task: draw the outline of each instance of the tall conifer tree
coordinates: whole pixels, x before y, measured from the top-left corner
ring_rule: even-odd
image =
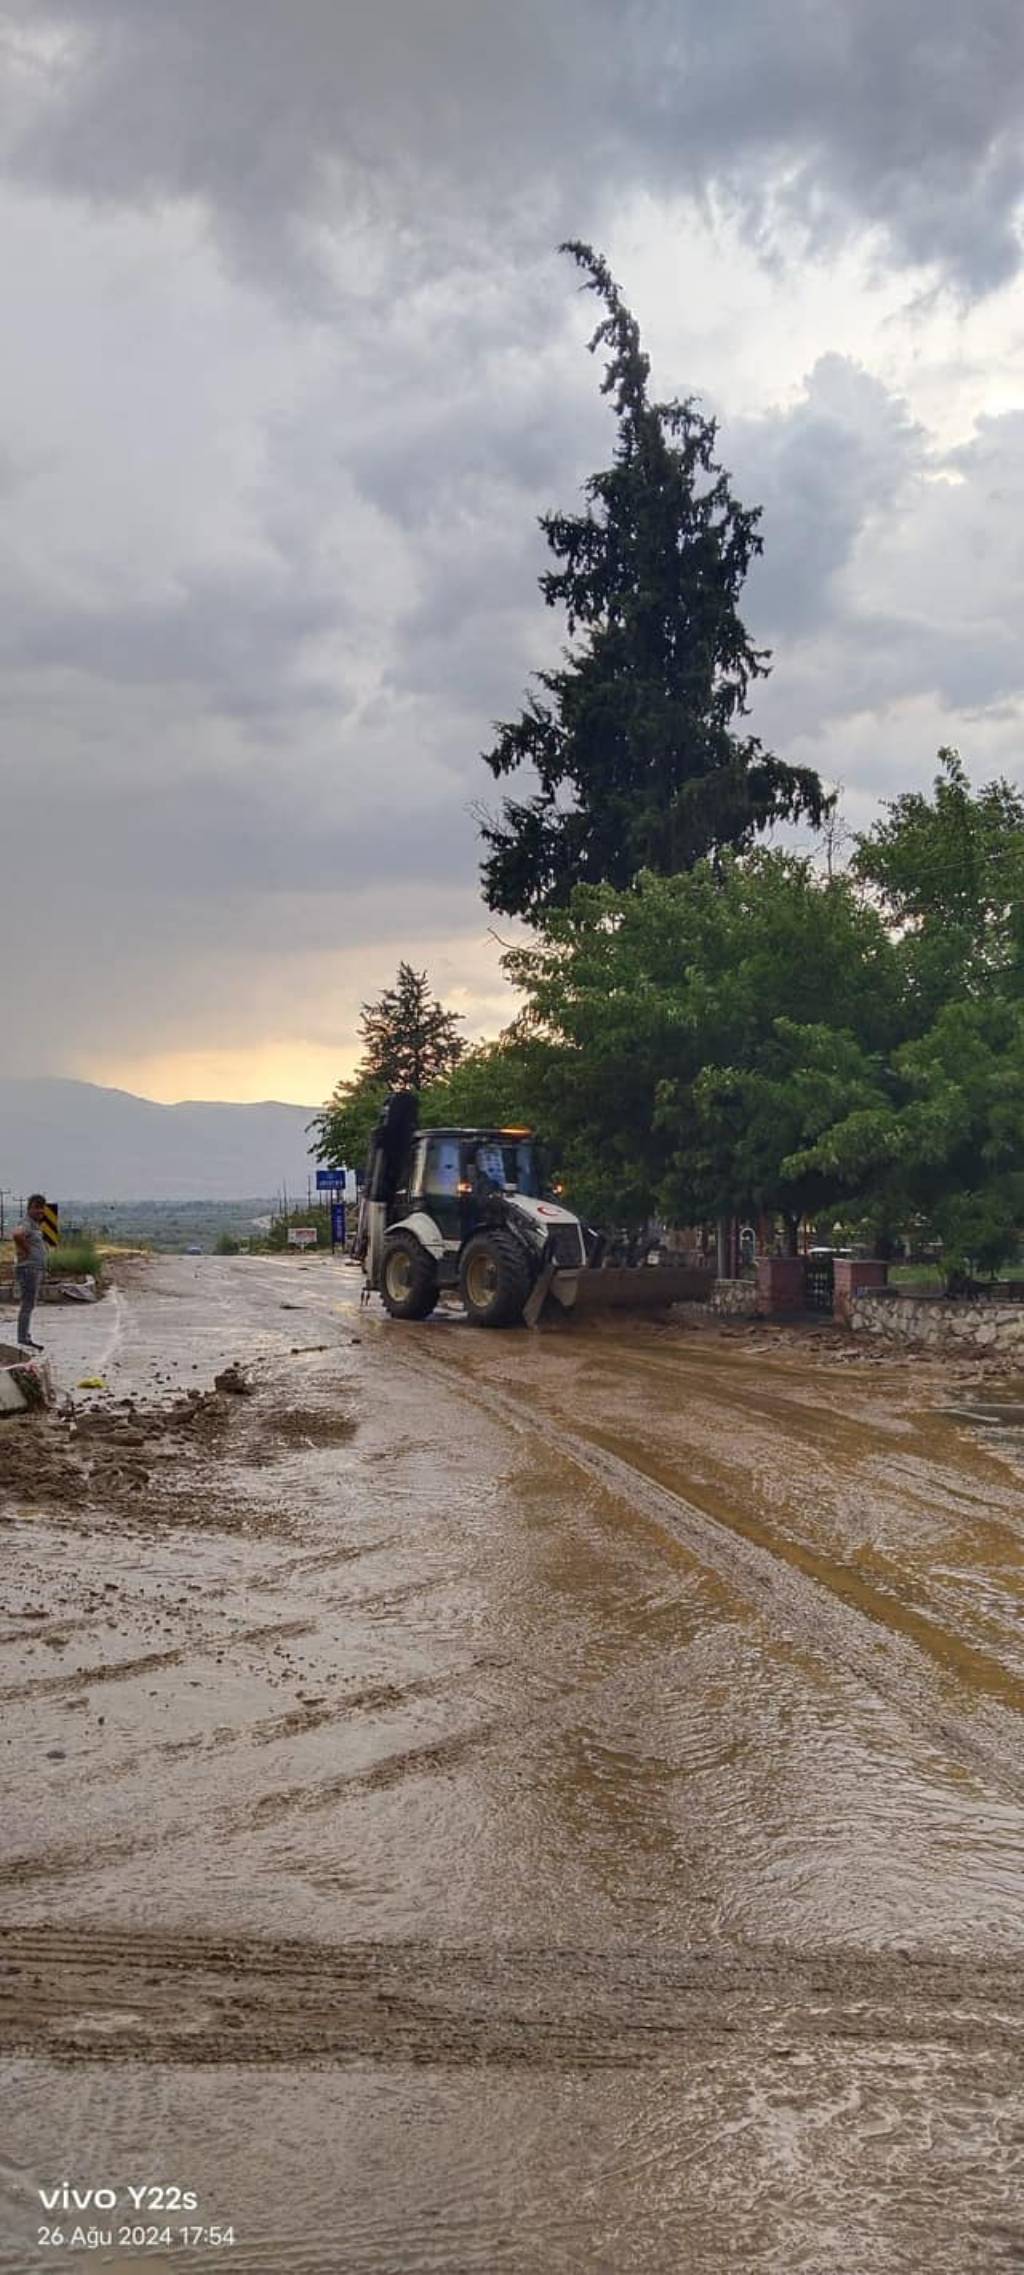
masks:
[[[612,466],[587,481],[585,513],[543,515],[540,524],[559,566],[540,577],[545,602],[566,609],[570,642],[560,669],[542,672],[519,720],[501,725],[486,762],[497,779],[531,768],[538,788],[524,799],[505,798],[499,818],[485,822],[484,892],[491,908],[534,918],[563,903],[581,881],[629,886],[642,868],[673,874],[724,848],[743,850],[777,820],[820,822],[828,802],[816,772],[786,764],[736,728],[747,712],[750,684],[768,672],[768,653],[753,649],[736,605],[751,561],[762,549],[758,511],[741,508],[715,456],[717,429],[689,400],[655,403],[648,396],[649,358],[604,260],[585,243],[564,245],[606,308],[589,347],[608,351],[602,391],[610,396],[619,428]]]

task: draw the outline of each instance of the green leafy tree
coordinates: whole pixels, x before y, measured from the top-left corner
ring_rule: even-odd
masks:
[[[584,243],[564,245],[607,310],[589,344],[608,351],[602,391],[611,396],[619,427],[613,465],[589,478],[585,513],[545,515],[540,523],[558,565],[539,580],[546,603],[566,610],[570,638],[583,633],[558,670],[543,671],[520,719],[503,725],[486,761],[496,779],[530,768],[539,786],[532,796],[504,801],[499,819],[485,823],[484,890],[490,907],[533,918],[565,904],[576,884],[605,882],[627,888],[642,868],[672,874],[723,848],[743,848],[779,819],[821,822],[828,803],[816,773],[781,762],[736,725],[747,714],[749,685],[768,671],[768,655],[752,648],[737,605],[751,560],[762,550],[758,511],[741,508],[716,457],[716,427],[689,401],[651,402],[648,392],[649,363],[637,327],[603,259]]]
[[[497,1127],[531,1125],[537,1102],[536,1069],[542,1050],[511,1033],[467,1051],[449,1075],[428,1087],[421,1100],[420,1121],[425,1126]]]
[[[525,1020],[541,1049],[531,1076],[538,1118],[556,1140],[573,1196],[599,1220],[628,1223],[654,1213],[689,1222],[762,1206],[795,1216],[845,1190],[843,1175],[812,1161],[786,1174],[783,1159],[819,1136],[839,1115],[879,1093],[887,1051],[900,1039],[900,985],[896,950],[880,917],[847,878],[823,879],[809,862],[779,853],[760,852],[667,878],[644,874],[630,893],[581,887],[568,908],[547,918],[541,944],[511,953],[506,964],[527,999]]]
[[[794,1150],[784,1165],[788,1174],[838,1176],[859,1189],[870,1218],[889,1227],[912,1222],[941,1247],[945,1269],[954,1280],[968,1272],[992,1272],[1017,1252],[1024,1220],[1024,800],[1006,780],[973,791],[958,752],[943,749],[931,795],[908,792],[890,803],[885,818],[858,840],[853,870],[892,928],[902,983],[902,1039],[891,1055],[884,1091],[871,1100],[851,1101],[810,1144]]]
[[[331,1098],[310,1125],[313,1152],[316,1159],[331,1167],[361,1167],[367,1156],[372,1132],[382,1112],[388,1096],[387,1086],[360,1076],[338,1084]]]
[[[854,871],[877,895],[882,909],[901,937],[911,1014],[921,1026],[954,996],[979,994],[1007,985],[1019,992],[1024,974],[1024,800],[1012,785],[1000,779],[973,793],[958,751],[941,749],[931,797],[914,791],[889,803],[885,819],[857,839]]]
[[[857,1191],[857,1178],[848,1179],[839,1160],[819,1159],[807,1144],[843,1115],[874,1110],[886,1102],[887,1071],[883,1059],[850,1031],[821,1024],[800,1024],[781,1016],[752,1045],[749,1064],[705,1068],[694,1083],[695,1138],[684,1181],[692,1201],[701,1198],[708,1213],[720,1217],[756,1210],[780,1216],[786,1231],[788,1252],[797,1254],[800,1222],[844,1203]]]
[[[430,990],[426,972],[418,973],[404,960],[400,963],[395,984],[376,1001],[363,1006],[361,1021],[363,1057],[353,1077],[339,1083],[330,1100],[310,1124],[315,1158],[332,1165],[361,1163],[367,1154],[371,1132],[392,1089],[423,1090],[429,1083],[443,1081],[458,1065],[466,1048],[458,1032],[461,1016],[446,1009]]]
[[[889,1095],[840,1116],[785,1166],[794,1177],[823,1174],[865,1193],[873,1219],[895,1225],[915,1222],[940,1245],[946,1275],[954,1281],[970,1273],[994,1273],[1017,1252],[1024,1220],[1024,1002],[997,996],[956,999],[944,1005],[926,1034],[903,1045],[894,1055]]]

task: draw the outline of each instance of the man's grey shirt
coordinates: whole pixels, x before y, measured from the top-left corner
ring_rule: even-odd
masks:
[[[26,1266],[41,1277],[46,1273],[46,1245],[39,1225],[32,1218],[26,1218],[17,1228],[18,1233],[28,1243],[29,1253],[27,1257],[16,1251],[17,1262]]]

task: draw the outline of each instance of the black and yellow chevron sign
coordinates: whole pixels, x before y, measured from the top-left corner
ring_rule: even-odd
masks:
[[[59,1205],[55,1203],[47,1203],[40,1227],[43,1239],[48,1247],[55,1248],[59,1245],[60,1238],[59,1221]]]

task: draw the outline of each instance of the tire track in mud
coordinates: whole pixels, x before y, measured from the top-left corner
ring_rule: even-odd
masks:
[[[1024,1804],[1021,1729],[981,1720],[987,1698],[1019,1713],[1024,1706],[1024,1686],[988,1656],[889,1596],[855,1569],[752,1516],[730,1515],[687,1498],[632,1461],[602,1445],[599,1433],[580,1433],[534,1405],[527,1409],[515,1397],[450,1362],[406,1347],[398,1362],[473,1403],[513,1430],[577,1467],[633,1512],[672,1536],[700,1565],[717,1573],[787,1644],[798,1644],[817,1661],[843,1668],[880,1696],[902,1721],[1018,1804]],[[975,1691],[972,1715],[935,1700],[936,1671]]]
[[[862,1953],[840,1947],[797,1955],[774,1945],[595,1950],[506,1944],[356,1943],[331,1946],[287,1940],[42,1925],[0,1928],[0,2050],[65,2062],[134,2061],[168,2064],[360,2062],[563,2072],[668,2067],[756,2047],[759,2059],[805,2059],[814,2048],[940,2048],[983,2074],[986,2095],[1018,2093],[1024,2039],[1024,1971],[1011,1963],[949,1961],[926,1952]]]
[[[827,1409],[829,1451],[840,1450],[864,1463],[864,1479],[884,1504],[894,1492],[903,1507],[913,1506],[929,1522],[938,1511],[958,1522],[982,1526],[992,1549],[1010,1570],[1024,1575],[1024,1543],[1020,1534],[1020,1482],[1008,1472],[1005,1445],[988,1447],[959,1429],[955,1435],[957,1466],[937,1458],[930,1433],[949,1416],[941,1409],[923,1408],[895,1415],[874,1405],[869,1412],[852,1415],[832,1402]],[[752,1415],[761,1426],[784,1431],[789,1449],[798,1450],[806,1466],[803,1473],[813,1483],[815,1458],[820,1463],[823,1410],[795,1397],[783,1371],[777,1367],[769,1390],[749,1381],[750,1361],[729,1385],[735,1406],[745,1423]],[[642,1358],[632,1356],[626,1361],[631,1375],[671,1378],[677,1391],[680,1383],[679,1359],[645,1351]],[[686,1390],[703,1389],[710,1405],[721,1401],[725,1386],[721,1374],[704,1363],[696,1367],[688,1352],[685,1377]],[[898,1589],[900,1572],[882,1553],[873,1552],[877,1579]],[[610,1369],[608,1359],[593,1361],[593,1371]]]
[[[499,1726],[488,1721],[459,1732],[388,1752],[375,1761],[311,1785],[308,1779],[267,1790],[226,1810],[217,1806],[202,1825],[194,1812],[190,1817],[186,1836],[192,1844],[199,1836],[219,1843],[259,1833],[285,1820],[314,1816],[350,1796],[384,1791],[416,1777],[442,1775],[461,1766],[463,1761],[493,1741]],[[87,1874],[175,1847],[184,1837],[178,1821],[127,1837],[123,1830],[7,1856],[0,1860],[0,1892]],[[375,1699],[371,1693],[350,1701],[351,1711],[401,1711],[407,1693],[400,1693],[396,1705],[388,1686],[381,1686]],[[288,1729],[284,1718],[262,1741],[304,1735],[318,1726],[315,1720]],[[345,1720],[344,1710],[324,1719]]]
[[[286,1585],[296,1578],[302,1579],[335,1569],[385,1551],[395,1545],[398,1536],[393,1533],[362,1543],[349,1543],[322,1550],[303,1552],[285,1560],[268,1573],[251,1575],[247,1581],[248,1592],[271,1592]],[[221,1594],[228,1592],[229,1583],[225,1582],[217,1592]]]
[[[313,1787],[306,1783],[268,1791],[252,1802],[232,1824],[232,1831],[259,1831],[288,1817],[317,1815],[348,1794],[380,1791],[406,1782],[412,1776],[429,1775],[455,1768],[493,1736],[495,1725],[489,1724],[384,1755],[381,1760],[363,1769],[344,1772]]]
[[[1006,1440],[985,1444],[961,1426],[952,1430],[950,1408],[922,1405],[920,1389],[916,1406],[895,1413],[875,1399],[854,1413],[830,1400],[827,1409],[828,1452],[856,1460],[858,1487],[881,1512],[884,1539],[886,1510],[915,1515],[930,1529],[939,1521],[969,1530],[983,1551],[987,1574],[997,1565],[1004,1597],[995,1618],[976,1591],[965,1593],[966,1573],[950,1585],[941,1560],[909,1578],[897,1555],[869,1540],[854,1566],[842,1543],[823,1543],[825,1557],[840,1568],[854,1569],[861,1588],[867,1582],[924,1649],[961,1675],[973,1649],[976,1687],[1024,1710],[1024,1638],[1017,1623],[1024,1615],[1024,1538],[1021,1531],[1021,1479],[1008,1462]],[[792,1378],[784,1368],[768,1369],[769,1387],[750,1381],[751,1362],[742,1358],[727,1377],[687,1350],[683,1380],[690,1399],[696,1387],[718,1412],[727,1398],[745,1427],[752,1417],[761,1434],[752,1465],[761,1498],[773,1473],[773,1445],[764,1438],[765,1427],[786,1433],[788,1482],[815,1499],[821,1475],[823,1409],[793,1395]],[[700,1507],[730,1493],[729,1473],[704,1443],[700,1453],[700,1488],[691,1482],[690,1496]],[[648,1351],[626,1359],[631,1377],[670,1377],[679,1393],[680,1356]],[[619,1351],[612,1362],[602,1354],[584,1363],[584,1380],[620,1373]],[[889,1363],[898,1394],[907,1397],[906,1373]],[[962,1632],[959,1642],[949,1638],[949,1615]],[[832,1481],[842,1502],[842,1463]],[[815,1562],[813,1545],[803,1542],[808,1566]],[[747,1523],[750,1536],[770,1529]]]
[[[48,1676],[30,1677],[23,1683],[0,1689],[0,1705],[62,1694],[103,1684],[127,1680],[214,1653],[225,1653],[241,1646],[290,1640],[314,1632],[317,1622],[309,1617],[231,1631],[213,1637],[191,1641],[161,1651],[146,1653],[122,1660],[101,1661],[95,1666]]]
[[[823,1421],[827,1413],[828,1446],[855,1455],[872,1455],[896,1473],[913,1463],[928,1427],[952,1418],[948,1407],[920,1407],[895,1413],[880,1402],[856,1415],[832,1399],[827,1408],[809,1403],[793,1389],[791,1374],[779,1367],[755,1370],[749,1356],[740,1356],[730,1388],[738,1412],[774,1430],[783,1429],[791,1446],[820,1459]],[[709,1406],[721,1402],[725,1386],[720,1369],[694,1359],[689,1348],[682,1378],[679,1358],[660,1351],[645,1351],[622,1358],[617,1349],[613,1361],[603,1352],[590,1357],[587,1373],[612,1373],[620,1386],[625,1373],[650,1381],[650,1377],[669,1379],[677,1392],[683,1382],[688,1393],[703,1392]],[[976,1435],[971,1440],[972,1465],[988,1490],[970,1491],[961,1469],[953,1481],[957,1495],[990,1517],[992,1488],[1009,1492],[1004,1448],[985,1446]],[[1019,1550],[1019,1534],[1010,1527],[1008,1536]],[[851,1377],[843,1375],[838,1388],[848,1387]],[[963,1433],[957,1433],[958,1449],[963,1449]]]
[[[119,1754],[116,1770],[117,1781],[151,1772],[154,1762],[199,1761],[233,1749],[268,1746],[288,1738],[303,1737],[360,1716],[397,1712],[414,1702],[447,1696],[458,1681],[478,1673],[480,1662],[467,1669],[456,1668],[436,1677],[416,1678],[404,1684],[384,1681],[366,1684],[348,1693],[298,1704],[279,1713],[241,1723],[219,1724],[184,1738],[154,1741],[132,1754]],[[108,1763],[102,1762],[76,1770],[77,1788],[108,1783],[111,1775]]]

